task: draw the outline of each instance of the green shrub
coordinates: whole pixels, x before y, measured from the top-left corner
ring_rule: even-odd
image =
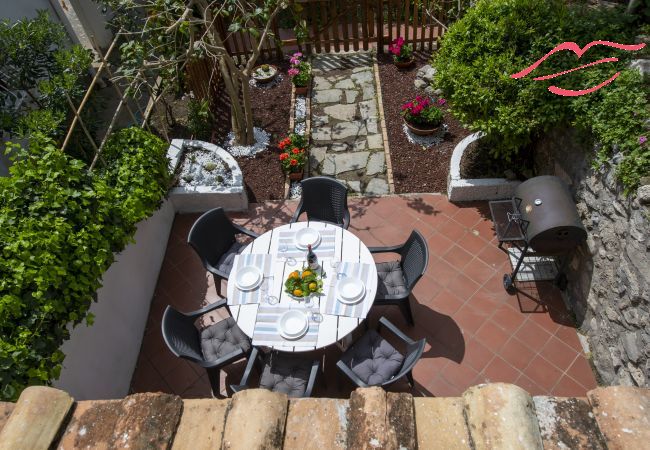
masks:
[[[27,385],[49,384],[59,376],[64,355],[59,348],[68,337],[70,328],[84,320],[93,322],[88,310],[101,284],[102,275],[114,260],[114,253],[122,250],[134,233],[136,223],[152,213],[163,197],[167,186],[166,158],[161,149],[162,141],[141,130],[128,129],[117,133],[106,148],[107,167],[102,172],[89,172],[86,164],[65,154],[50,140],[42,136],[30,142],[29,152],[15,145],[10,146],[16,158],[10,170],[12,176],[0,178],[0,342],[0,398],[14,400]]]
[[[188,128],[195,139],[202,140],[206,140],[210,137],[211,125],[211,115],[209,106],[209,102],[207,99],[199,100],[193,98],[188,101]]]
[[[573,123],[589,129],[602,144],[598,161],[605,161],[616,144],[630,159],[619,166],[619,175],[629,189],[638,182],[639,174],[647,170],[647,157],[638,143],[638,135],[643,132],[642,119],[647,118],[647,87],[639,77],[624,69],[633,55],[603,47],[593,48],[579,60],[583,64],[608,56],[617,56],[620,60],[617,66],[623,73],[614,83],[592,94],[580,97],[562,97],[547,91],[548,86],[556,84],[569,89],[585,88],[601,82],[611,76],[614,71],[611,64],[602,64],[583,71],[576,71],[557,80],[535,81],[532,77],[570,69],[576,66],[576,56],[571,52],[559,52],[550,58],[532,74],[520,79],[511,79],[510,75],[526,68],[561,42],[571,41],[584,45],[593,40],[607,40],[624,43],[633,43],[634,31],[630,17],[611,9],[586,8],[578,4],[568,4],[560,0],[480,0],[462,19],[452,25],[442,39],[441,48],[433,61],[437,69],[436,85],[444,90],[451,103],[453,113],[473,130],[486,132],[485,140],[495,158],[509,160],[523,147],[557,124]]]

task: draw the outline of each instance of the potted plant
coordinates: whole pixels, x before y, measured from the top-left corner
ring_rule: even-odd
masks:
[[[291,78],[295,88],[295,93],[298,95],[306,95],[308,91],[311,79],[311,65],[307,62],[302,60],[302,53],[296,52],[290,58],[291,67],[288,71],[288,73]]]
[[[417,96],[414,100],[404,104],[402,107],[402,115],[406,125],[410,131],[417,135],[429,135],[434,133],[442,123],[443,119],[443,111],[428,98]],[[444,99],[438,99],[438,105],[444,105]]]
[[[279,148],[283,151],[279,156],[279,159],[284,171],[289,175],[290,180],[295,181],[302,180],[304,168],[307,158],[307,139],[303,136],[292,133],[278,144]]]
[[[388,48],[393,57],[394,64],[399,68],[405,68],[409,67],[413,64],[414,60],[413,55],[413,47],[409,44],[404,45],[404,40],[402,37],[398,37],[390,44]]]
[[[259,83],[263,84],[268,83],[276,77],[278,73],[278,69],[275,65],[267,64],[263,64],[255,67],[252,73],[252,77]]]

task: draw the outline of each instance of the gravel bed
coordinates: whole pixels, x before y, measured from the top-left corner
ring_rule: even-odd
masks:
[[[388,55],[378,55],[379,72],[382,91],[383,103],[396,193],[446,192],[446,188],[450,161],[453,150],[457,143],[471,133],[447,112],[447,104],[441,109],[445,110],[444,121],[448,128],[444,141],[427,148],[410,141],[403,129],[403,120],[400,114],[401,106],[414,98],[417,94],[414,84],[417,69],[428,62],[428,57],[420,57],[416,60],[417,64],[409,70],[398,70]]]
[[[245,157],[250,158],[267,149],[269,145],[271,134],[259,128],[255,127],[254,130],[254,144],[249,146],[244,146],[234,145],[234,138],[235,140],[234,132],[229,132],[226,139],[227,144],[225,145],[225,149],[232,155],[236,157]]]
[[[178,186],[219,186],[228,187],[233,185],[233,176],[230,168],[215,151],[199,148],[189,148],[184,151],[179,170]]]

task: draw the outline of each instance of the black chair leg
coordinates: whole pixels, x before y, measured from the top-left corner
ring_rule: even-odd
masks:
[[[406,298],[406,299],[400,302],[399,305],[401,311],[405,318],[407,322],[410,326],[414,326],[414,321],[410,305],[410,298]]]
[[[222,278],[214,274],[213,273],[214,284],[215,282],[215,287],[217,294],[220,298],[225,298],[222,294],[221,292]]]
[[[221,398],[220,391],[220,369],[212,369],[206,369],[212,392],[212,396],[215,398]]]
[[[414,388],[415,384],[413,376],[411,371],[410,371],[406,373],[406,377],[408,381],[411,388]]]

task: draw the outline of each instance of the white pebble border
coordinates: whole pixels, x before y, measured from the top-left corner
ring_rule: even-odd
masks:
[[[409,142],[426,148],[441,144],[445,140],[445,136],[447,132],[448,128],[447,124],[442,124],[442,130],[440,130],[431,135],[425,136],[416,135],[409,130],[406,124],[403,124],[403,131],[407,138]]]
[[[256,88],[263,89],[270,89],[280,84],[283,79],[283,76],[280,72],[272,81],[265,83],[258,83],[258,81],[253,78],[252,77],[249,81],[249,85]]]
[[[227,187],[233,185],[233,179],[232,172],[219,155],[216,147],[205,148],[200,144],[194,144],[194,141],[188,141],[186,148],[181,158],[178,186],[222,186]],[[211,172],[205,169],[206,163],[213,163],[215,167]]]
[[[238,157],[252,157],[266,149],[270,142],[270,134],[262,129],[255,127],[254,130],[254,144],[250,146],[240,146],[234,145],[234,141],[235,137],[232,131],[227,135],[225,149],[232,155]]]
[[[300,182],[294,181],[292,181],[290,185],[289,193],[288,198],[291,199],[298,199],[301,197],[302,189]]]

